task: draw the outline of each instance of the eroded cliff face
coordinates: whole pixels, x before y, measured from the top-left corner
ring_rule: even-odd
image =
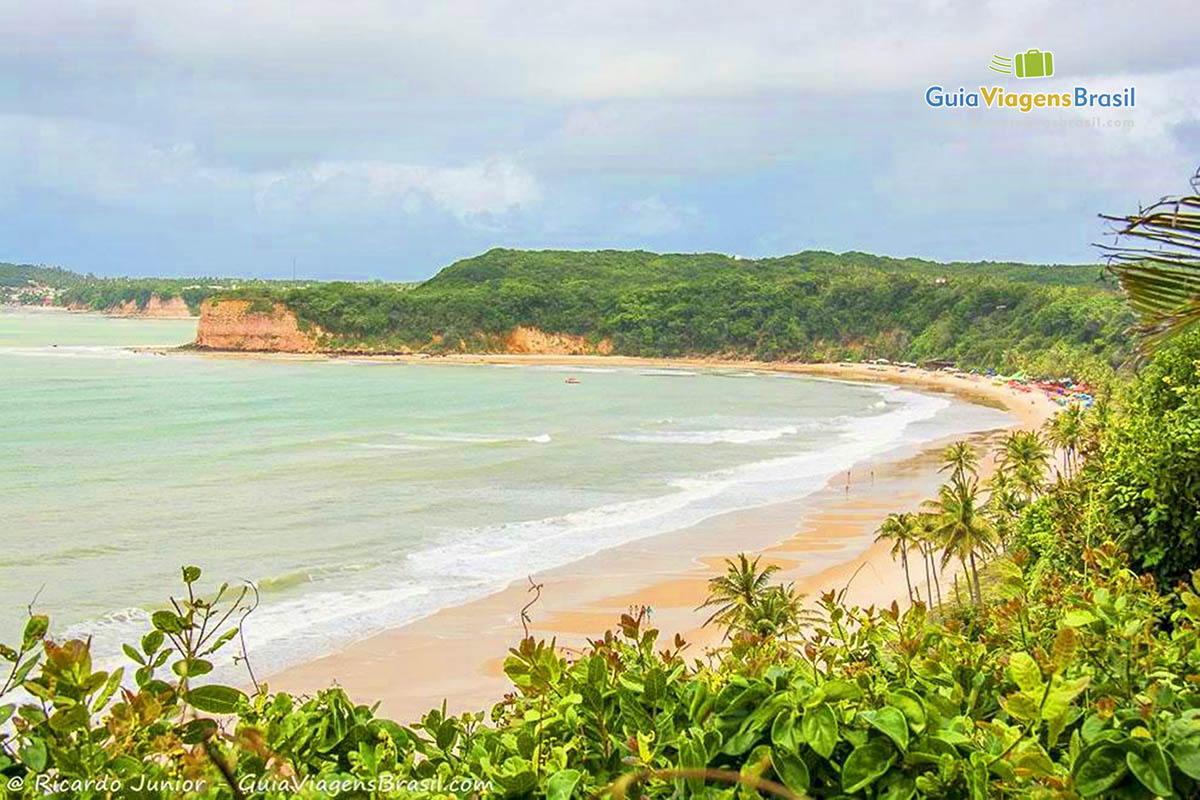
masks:
[[[135,302],[129,301],[107,312],[115,315],[126,316],[168,318],[190,317],[191,313],[183,298],[177,296],[165,301],[154,295],[149,300],[145,308],[139,308]]]
[[[314,328],[307,331],[301,330],[295,314],[280,304],[274,304],[270,311],[253,309],[251,301],[226,299],[222,300],[207,300],[202,304],[195,345],[199,347],[222,350],[270,352],[309,353],[321,351],[317,343],[321,332]]]
[[[217,350],[297,353],[385,353],[378,348],[366,344],[358,345],[333,344],[323,331],[315,326],[302,330],[294,313],[281,304],[274,304],[269,310],[257,307],[249,300],[215,299],[202,303],[195,346]],[[540,354],[555,355],[612,354],[612,342],[606,338],[594,344],[583,336],[545,332],[533,327],[520,326],[501,336],[479,336],[484,351],[518,354]],[[435,334],[428,343],[428,347],[444,353],[446,343],[440,335]],[[469,352],[469,345],[464,341],[459,343],[460,352]],[[413,352],[406,349],[391,352]]]
[[[504,338],[504,352],[516,354],[543,354],[566,355],[600,354],[607,355],[612,353],[612,342],[607,339],[600,340],[598,344],[593,344],[582,336],[559,333],[548,333],[532,327],[519,326],[510,331]]]
[[[100,310],[99,312],[107,315],[124,317],[179,318],[185,318],[193,316],[185,301],[177,296],[165,301],[154,294],[149,300],[144,308],[139,308],[135,301],[127,301],[119,305]],[[73,311],[96,313],[97,310],[88,305],[76,304],[70,304],[65,306],[68,310]]]

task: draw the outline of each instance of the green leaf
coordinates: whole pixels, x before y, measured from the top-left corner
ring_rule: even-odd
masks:
[[[830,701],[836,701],[846,699],[856,699],[862,696],[862,690],[855,684],[848,681],[838,679],[834,679],[822,684],[821,687],[825,694],[825,698]]]
[[[28,620],[24,629],[23,638],[23,650],[30,650],[39,641],[43,639],[48,630],[49,622],[49,618],[44,615],[32,615]]]
[[[145,661],[141,654],[134,648],[128,644],[123,644],[122,649],[127,656],[138,664],[141,665],[145,665]]]
[[[181,677],[198,677],[210,673],[213,667],[212,663],[203,659],[183,659],[172,663],[172,670]]]
[[[24,660],[17,669],[13,677],[12,682],[14,685],[23,683],[28,675],[32,672],[33,668],[41,661],[41,654],[39,653],[33,656]]]
[[[796,716],[793,711],[785,709],[778,714],[771,728],[771,741],[777,747],[790,752],[797,752],[799,745],[795,728]]]
[[[695,741],[689,739],[684,741],[679,750],[680,760],[680,766],[689,769],[702,769],[706,766],[707,762],[703,746]],[[699,795],[703,789],[703,779],[696,777],[688,777],[685,782],[689,793],[693,795]]]
[[[907,719],[899,709],[888,706],[876,711],[866,711],[861,714],[872,727],[888,736],[902,752],[908,749],[909,735]]]
[[[214,653],[235,637],[239,631],[238,627],[233,627],[223,632],[201,655],[206,655]]]
[[[912,775],[902,772],[896,772],[886,775],[882,780],[876,796],[876,800],[909,800],[916,794],[916,782]]]
[[[1082,797],[1091,797],[1099,795],[1118,783],[1129,773],[1122,746],[1109,742],[1103,742],[1088,748],[1082,754],[1074,769],[1075,789]]]
[[[194,566],[184,566],[182,569],[182,573],[183,581],[187,584],[192,584],[200,578],[201,574],[201,569]]]
[[[120,685],[124,672],[124,667],[115,670],[109,675],[103,689],[97,696],[93,702],[92,707],[93,714],[103,709]]]
[[[1024,722],[1029,722],[1038,718],[1040,712],[1036,702],[1025,693],[1015,693],[1001,699],[1001,705],[1014,719]]]
[[[40,773],[46,768],[48,761],[48,752],[44,741],[40,738],[33,737],[26,740],[19,749],[19,759],[31,772]]]
[[[760,730],[754,727],[750,727],[730,737],[725,743],[722,752],[729,755],[740,755],[750,750],[758,740],[760,736]]]
[[[183,629],[183,620],[173,612],[164,610],[160,610],[153,613],[151,617],[151,621],[155,629],[164,633],[180,633]]]
[[[772,749],[770,756],[772,768],[782,783],[797,794],[803,794],[808,791],[810,780],[809,772],[806,764],[800,757],[789,752],[783,752],[777,749]]]
[[[1172,760],[1176,767],[1187,776],[1196,780],[1200,780],[1200,741],[1190,740],[1171,745],[1169,752]]]
[[[1132,750],[1126,753],[1126,763],[1133,774],[1146,788],[1156,795],[1165,796],[1170,796],[1173,791],[1169,767],[1161,748],[1153,740],[1142,744],[1139,753]]]
[[[575,769],[563,769],[551,775],[547,781],[546,790],[547,800],[569,800],[581,776],[580,771]]]
[[[909,725],[913,732],[919,734],[924,731],[927,723],[927,716],[924,704],[920,697],[910,689],[900,689],[888,694],[888,703],[901,711],[907,720]]]
[[[843,792],[852,793],[864,788],[886,773],[896,759],[896,750],[886,738],[876,738],[853,750],[847,758],[843,766],[841,779]]]
[[[11,716],[16,707],[14,704],[7,704],[0,707],[0,725],[3,725]],[[4,735],[0,735],[0,739],[2,739]]]
[[[235,712],[241,703],[246,701],[246,695],[240,691],[231,687],[216,685],[206,685],[190,690],[187,694],[187,701],[198,710],[216,714],[230,714]]]
[[[1035,660],[1028,654],[1024,652],[1016,652],[1010,657],[1009,672],[1012,679],[1020,689],[1030,695],[1034,695],[1041,691],[1042,685],[1041,672]]]
[[[141,646],[144,653],[148,656],[152,656],[162,644],[164,640],[164,636],[162,632],[158,630],[153,630],[142,637]]]
[[[180,740],[188,744],[197,744],[212,738],[217,730],[217,725],[214,720],[206,718],[199,718],[189,722],[179,729]]]
[[[813,750],[828,760],[839,738],[837,718],[831,707],[825,703],[821,703],[814,708],[807,710],[803,716],[801,728],[804,738]]]
[[[1089,685],[1090,679],[1085,676],[1072,680],[1061,680],[1056,678],[1053,683],[1053,687],[1047,695],[1041,711],[1042,719],[1046,720],[1053,719],[1062,715],[1068,710],[1073,700]]]
[[[762,778],[764,772],[772,765],[771,756],[771,748],[765,744],[754,748],[738,772],[742,777],[756,780]],[[749,788],[747,784],[742,784],[738,793],[740,797],[748,799],[758,797],[758,793]]]
[[[1083,610],[1075,610],[1066,613],[1062,619],[1062,624],[1069,627],[1082,627],[1097,621],[1098,617],[1089,611]]]

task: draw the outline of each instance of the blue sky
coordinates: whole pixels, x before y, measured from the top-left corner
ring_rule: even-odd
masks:
[[[104,2],[0,2],[0,260],[56,264],[99,274],[286,276],[329,278],[422,279],[453,260],[496,246],[714,251],[753,257],[810,249],[851,250],[949,260],[1088,261],[1102,230],[1095,213],[1122,211],[1184,189],[1200,161],[1200,9],[1193,0],[1160,2],[1154,14],[1130,13],[1127,3],[1002,2],[842,3],[824,9],[791,2],[495,2],[443,3],[115,0]],[[1011,128],[1015,112],[930,109],[923,96],[931,84],[1051,92],[1137,88],[1136,108],[1041,111],[1040,119],[1101,119],[1102,127]],[[1055,77],[1021,81],[988,71],[989,58],[1035,47],[1054,51]]]

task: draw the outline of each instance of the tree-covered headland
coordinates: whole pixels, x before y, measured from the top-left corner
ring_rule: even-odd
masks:
[[[1080,374],[1121,363],[1129,356],[1125,331],[1134,318],[1115,291],[1115,281],[1099,266],[1036,266],[998,263],[949,264],[848,253],[808,252],[776,259],[748,260],[713,254],[662,255],[639,251],[527,251],[498,249],[455,263],[416,287],[370,284],[329,283],[291,289],[251,288],[231,295],[279,302],[327,334],[323,344],[332,349],[451,351],[489,352],[503,349],[503,335],[520,325],[610,342],[615,353],[642,356],[712,355],[766,359],[943,361],[965,367],[1023,370],[1048,375]]]

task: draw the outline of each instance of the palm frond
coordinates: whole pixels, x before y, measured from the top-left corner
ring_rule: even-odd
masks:
[[[1166,197],[1132,215],[1123,216],[1099,215],[1111,224],[1112,244],[1097,244],[1119,282],[1138,318],[1138,323],[1131,331],[1142,338],[1142,351],[1150,353],[1163,343],[1200,323],[1200,169],[1191,180],[1194,195]]]

